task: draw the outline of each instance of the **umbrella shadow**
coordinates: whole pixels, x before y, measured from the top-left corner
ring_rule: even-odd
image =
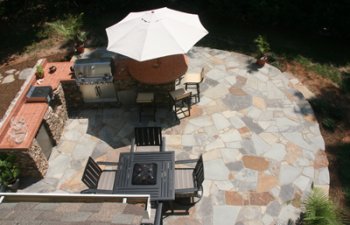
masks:
[[[131,141],[134,136],[134,127],[159,126],[163,128],[173,127],[177,125],[181,122],[174,117],[174,112],[164,107],[158,107],[156,111],[156,121],[153,121],[153,116],[146,115],[142,115],[141,120],[140,119],[137,105],[123,105],[119,107],[90,108],[84,109],[75,109],[69,112],[69,119],[77,119],[81,124],[87,123],[86,134],[90,135],[107,144],[114,149],[124,147],[130,145]]]

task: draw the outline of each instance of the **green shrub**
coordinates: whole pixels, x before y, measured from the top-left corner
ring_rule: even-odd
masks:
[[[256,48],[259,55],[259,57],[267,54],[270,50],[270,45],[267,41],[265,37],[261,35],[257,35],[259,36],[254,40],[255,45],[256,43]]]
[[[52,22],[47,22],[46,24],[53,33],[63,38],[67,41],[71,41],[76,40],[83,35],[86,37],[86,33],[82,31],[83,21],[83,13],[82,13],[77,16],[75,15],[67,15],[65,19]]]
[[[303,224],[308,225],[342,225],[341,217],[339,211],[331,200],[329,200],[325,193],[321,190],[315,187],[304,203],[305,211],[303,219]]]
[[[19,175],[20,172],[19,169],[15,163],[16,158],[15,155],[9,154],[1,154],[0,157],[0,184],[6,186],[12,183],[16,180]]]
[[[36,78],[38,79],[42,79],[44,76],[44,70],[42,65],[38,65],[37,67],[36,65]]]
[[[328,118],[323,118],[321,124],[322,122],[323,127],[328,130],[333,131],[334,131],[336,127],[336,123],[334,119],[327,117]]]

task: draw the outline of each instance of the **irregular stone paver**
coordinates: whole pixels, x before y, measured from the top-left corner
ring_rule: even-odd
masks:
[[[262,157],[252,156],[243,156],[242,159],[243,163],[246,168],[248,168],[259,171],[263,171],[267,169],[269,167],[269,163],[266,159]]]
[[[250,69],[255,60],[251,57],[236,53],[207,48],[194,47],[189,53],[189,68],[198,71],[204,67],[205,77],[201,87],[201,101],[193,105],[190,117],[184,117],[179,122],[173,120],[169,112],[157,111],[157,122],[153,121],[138,123],[136,106],[126,106],[119,108],[106,108],[77,111],[76,119],[68,119],[60,144],[54,148],[49,164],[50,166],[46,178],[22,191],[39,192],[78,192],[86,187],[80,181],[88,155],[100,161],[116,161],[120,153],[129,151],[134,126],[162,126],[167,149],[175,151],[176,159],[194,159],[203,153],[205,177],[203,198],[189,210],[189,215],[176,216],[172,215],[164,219],[164,224],[195,224],[214,225],[219,224],[242,225],[256,225],[287,224],[289,219],[296,220],[300,213],[300,203],[310,191],[312,184],[326,191],[329,189],[329,174],[324,142],[311,108],[301,93],[313,96],[291,74],[283,73],[276,68],[268,65],[256,70]]]
[[[15,74],[15,72],[18,70],[14,69],[12,69],[5,71],[5,73],[6,75]]]
[[[22,80],[26,80],[33,72],[33,69],[31,68],[26,68],[22,70],[19,74],[18,79]]]
[[[14,75],[10,74],[11,75],[8,75],[3,79],[2,84],[5,84],[13,82],[15,80]]]

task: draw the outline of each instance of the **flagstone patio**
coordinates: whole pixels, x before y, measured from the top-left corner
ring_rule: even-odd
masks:
[[[49,163],[49,169],[44,179],[21,191],[28,192],[78,192],[86,187],[80,180],[88,155],[102,161],[117,161],[120,152],[129,151],[134,126],[158,125],[163,127],[163,132],[166,139],[166,149],[175,151],[176,159],[196,158],[203,153],[205,172],[204,195],[200,202],[190,209],[190,214],[186,216],[170,216],[164,219],[164,224],[183,224],[258,225],[287,224],[288,219],[296,220],[299,216],[301,203],[310,191],[312,184],[327,191],[329,187],[329,178],[328,163],[325,152],[325,145],[311,107],[304,97],[313,96],[301,83],[290,74],[280,72],[277,68],[267,65],[261,69],[255,67],[253,58],[232,52],[199,47],[195,47],[188,53],[191,71],[205,68],[205,78],[201,86],[201,101],[192,107],[191,116],[182,118],[180,122],[171,117],[171,113],[165,109],[158,109],[155,122],[138,122],[137,106],[125,105],[119,108],[103,108],[77,111],[72,113],[66,125],[61,142],[53,151]]]

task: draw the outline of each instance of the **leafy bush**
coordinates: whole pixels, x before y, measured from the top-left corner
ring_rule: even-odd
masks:
[[[38,65],[37,67],[36,65],[36,78],[38,79],[42,79],[44,76],[44,70],[42,65]]]
[[[260,56],[266,55],[270,50],[270,45],[267,41],[265,37],[261,35],[257,35],[259,36],[254,40],[254,42],[256,45],[257,50]]]
[[[331,118],[325,118],[323,119],[322,120],[322,124],[325,129],[332,131],[334,131],[336,127],[336,123],[335,120],[334,120]]]
[[[333,202],[329,200],[325,193],[321,189],[315,188],[313,190],[304,203],[305,211],[303,218],[303,224],[308,225],[339,225],[343,224],[341,218],[339,211],[336,207]]]
[[[85,42],[86,38],[86,32],[85,32],[81,30],[83,25],[83,13],[82,13],[77,16],[75,15],[67,15],[65,19],[62,20],[58,20],[54,22],[47,22],[46,24],[49,28],[51,30],[57,35],[63,38],[67,41],[71,41],[79,39],[83,39],[85,37]]]
[[[19,169],[15,163],[16,158],[15,155],[7,154],[1,154],[0,157],[0,184],[6,186],[12,183],[16,180],[19,175],[20,172]]]

